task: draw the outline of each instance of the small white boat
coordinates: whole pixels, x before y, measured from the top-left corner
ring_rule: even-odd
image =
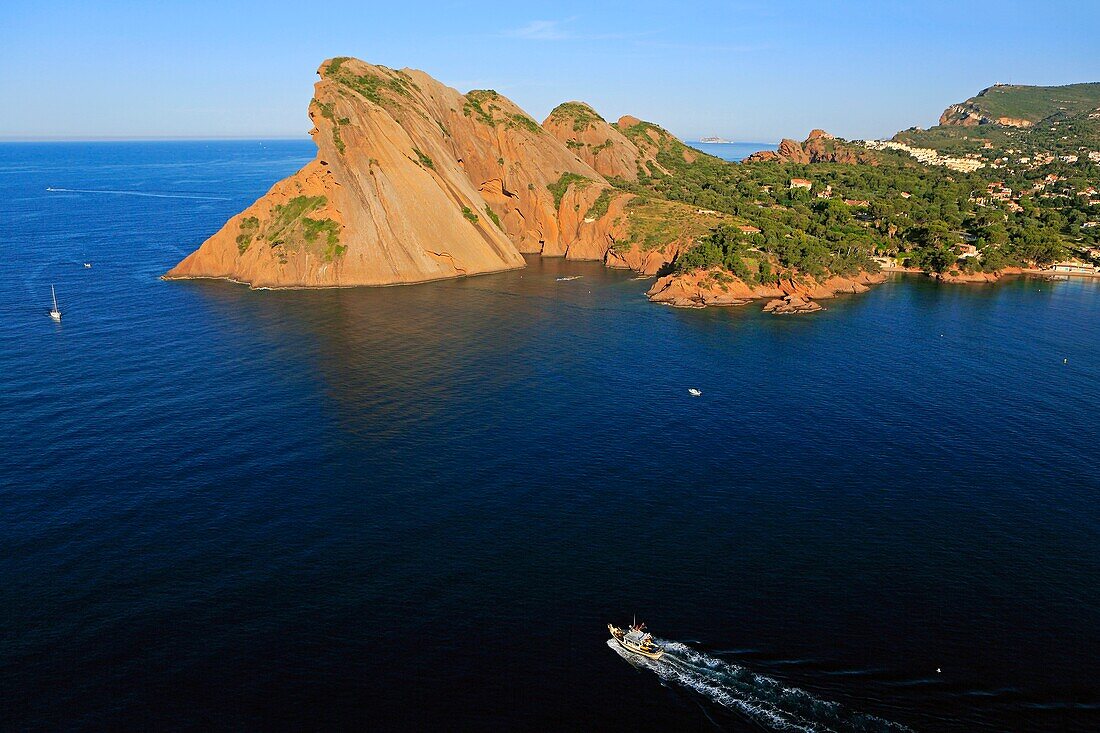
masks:
[[[53,303],[53,307],[51,311],[49,311],[49,316],[56,322],[61,322],[62,314],[57,305],[56,295],[53,284],[51,286],[51,292]]]
[[[692,396],[701,396],[702,392],[699,390],[695,388],[689,388],[688,391]]]
[[[92,268],[92,263],[88,262],[84,262],[83,265],[84,268],[88,269]]]
[[[566,277],[560,277],[556,278],[556,281],[561,282],[568,281],[572,281],[581,278],[583,276],[568,276]]]

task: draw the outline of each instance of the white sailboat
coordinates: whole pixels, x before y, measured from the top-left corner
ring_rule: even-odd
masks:
[[[58,307],[57,303],[55,290],[53,285],[51,285],[51,293],[53,301],[53,307],[49,314],[50,317],[56,322],[61,322],[62,314]]]

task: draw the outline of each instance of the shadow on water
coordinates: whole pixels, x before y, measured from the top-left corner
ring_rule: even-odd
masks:
[[[637,287],[639,303],[645,308],[644,283],[634,282],[627,273],[608,270],[598,263],[532,258],[526,270],[467,279],[389,288],[359,288],[319,291],[252,291],[235,284],[207,281],[170,285],[196,289],[213,319],[251,330],[273,347],[272,357],[284,361],[287,370],[307,370],[320,376],[327,386],[326,393],[352,433],[398,436],[441,415],[482,400],[499,401],[504,394],[521,401],[530,395],[529,386],[555,376],[577,359],[578,338],[585,331],[577,325],[593,321],[593,333],[602,329],[596,322],[628,316],[636,309],[618,307],[604,297],[606,290]],[[563,274],[580,279],[558,281]]]

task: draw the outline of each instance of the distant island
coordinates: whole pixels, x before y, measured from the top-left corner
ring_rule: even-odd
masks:
[[[732,143],[732,141],[719,137],[710,136],[712,137],[703,137],[699,139],[699,143],[714,144],[728,144]]]
[[[1007,274],[1030,271],[1094,274],[1100,259],[1100,84],[1043,87],[995,86],[945,112],[937,129],[904,131],[889,141],[846,141],[817,129],[804,141],[783,140],[776,150],[756,153],[738,165],[690,148],[658,125],[626,115],[611,124],[583,101],[562,103],[540,124],[495,90],[454,91],[419,70],[396,70],[341,56],[322,63],[309,110],[318,156],[238,215],[165,275],[165,279],[224,278],[260,288],[305,288],[412,283],[523,268],[525,253],[596,261],[658,277],[648,293],[651,300],[678,306],[735,305],[765,298],[772,313],[819,311],[819,300],[844,292],[860,292],[884,278],[883,270],[921,272],[949,282],[989,282]]]

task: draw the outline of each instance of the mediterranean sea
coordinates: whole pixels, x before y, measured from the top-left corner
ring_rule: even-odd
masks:
[[[692,147],[714,156],[731,161],[739,161],[757,151],[777,149],[777,144],[771,143],[739,142],[717,143],[688,142]]]
[[[415,286],[314,291],[256,291],[224,281],[163,282],[159,277],[239,211],[313,157],[311,141],[5,143],[0,149],[0,726],[10,730],[230,729],[791,730],[1095,730],[1100,728],[1100,427],[1100,281],[1021,278],[972,287],[903,276],[809,316],[775,317],[747,307],[683,311],[651,304],[643,297],[650,281],[594,263],[532,258],[522,271]],[[628,624],[636,614],[669,649],[658,662],[626,659],[607,644],[606,623]],[[59,325],[47,318],[52,284],[65,317]]]

